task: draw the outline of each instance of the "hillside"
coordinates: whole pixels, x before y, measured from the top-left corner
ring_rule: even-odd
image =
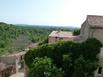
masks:
[[[33,43],[42,41],[43,40],[46,38],[47,38],[48,35],[51,31],[56,30],[62,29],[65,30],[69,30],[69,28],[52,27],[48,26],[49,27],[45,26],[29,26],[25,25],[27,26],[16,25],[8,24],[1,22],[0,23],[0,54],[11,53],[16,51],[21,50],[28,46],[28,44],[32,43],[33,41]]]

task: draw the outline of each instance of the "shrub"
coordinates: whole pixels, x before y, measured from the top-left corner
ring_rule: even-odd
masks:
[[[76,30],[74,30],[73,35],[79,35],[80,33],[80,29]]]
[[[70,77],[72,73],[72,69],[74,69],[70,67],[72,67],[72,61],[71,54],[65,54],[67,55],[63,55],[63,66],[62,67],[65,73],[65,77]]]
[[[85,60],[83,56],[81,55],[80,57],[75,60],[74,64],[74,68],[75,76],[78,77],[89,77],[91,74],[91,77],[94,71],[95,70],[96,70],[98,66],[98,62],[89,60]]]
[[[40,45],[47,44],[48,42],[48,38],[45,39],[38,44]]]
[[[92,69],[91,72],[95,70],[97,68],[96,63],[97,65],[98,61],[97,55],[100,51],[100,49],[102,46],[102,45],[97,39],[93,38],[90,39],[88,39],[84,42],[80,43],[76,43],[69,41],[63,41],[53,44],[48,44],[42,45],[27,52],[25,56],[25,62],[29,68],[31,68],[35,58],[38,57],[42,57],[47,56],[47,57],[52,59],[52,63],[55,64],[56,67],[58,68],[62,68],[64,72],[64,76],[68,77],[72,77],[75,73],[75,65],[78,66],[78,63],[81,65],[79,62],[86,61],[84,62],[88,62],[88,65],[87,63],[81,64],[84,65],[80,67],[84,68],[82,67],[85,66],[89,66],[90,63],[90,66],[94,66],[90,69]],[[81,59],[80,55],[84,56],[83,57],[83,59]],[[85,67],[90,70],[89,68],[91,67]],[[94,65],[90,62],[93,62],[95,65]],[[68,66],[69,65],[71,66]]]
[[[46,57],[42,58],[36,57],[32,64],[32,68],[30,68],[30,70],[29,77],[63,77],[63,73],[61,69],[59,69],[55,66],[52,64],[52,60],[51,59]]]

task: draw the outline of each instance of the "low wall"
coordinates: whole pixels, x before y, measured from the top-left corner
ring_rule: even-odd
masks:
[[[4,69],[1,71],[0,72],[0,77],[8,77],[13,74],[16,73],[15,68],[15,66],[11,65],[8,66]]]
[[[8,64],[15,64],[16,62],[16,57],[12,56],[13,57],[0,57],[0,62]]]

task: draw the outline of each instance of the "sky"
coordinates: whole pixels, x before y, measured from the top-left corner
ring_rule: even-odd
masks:
[[[0,22],[5,22],[11,24],[21,24],[38,25],[47,25],[52,26],[50,25],[57,26],[71,26],[80,27],[81,25],[85,20],[87,15],[103,15],[103,0],[0,0]]]

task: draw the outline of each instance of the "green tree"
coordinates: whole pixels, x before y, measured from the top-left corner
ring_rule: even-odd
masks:
[[[63,55],[63,69],[65,73],[65,77],[70,77],[72,73],[72,69],[74,69],[70,67],[72,67],[72,63],[71,54],[66,54],[68,55]]]
[[[97,55],[98,55],[100,51],[100,47],[103,45],[96,39],[92,38],[90,39],[88,39],[84,42],[80,43],[76,43],[69,41],[63,41],[53,44],[45,44],[31,50],[26,53],[25,58],[25,62],[29,68],[32,68],[32,64],[34,61],[36,57],[42,57],[42,59],[45,55],[46,56],[52,59],[53,61],[53,62],[57,68],[62,68],[64,72],[64,77],[74,77],[72,76],[79,77],[84,77],[92,74],[98,66],[98,59]],[[83,56],[80,56],[81,55]]]
[[[82,57],[84,56],[80,56],[79,58],[75,60],[74,67],[74,77],[85,77],[92,76],[93,77],[93,73],[95,69],[96,70],[98,66],[98,62],[94,61],[86,60]]]
[[[37,58],[39,57],[35,58],[34,62],[33,60],[32,68],[30,68],[29,77],[63,77],[63,73],[61,69],[59,69],[55,66],[52,64],[52,60],[51,59],[46,57],[42,58]]]
[[[74,30],[73,33],[73,35],[79,35],[80,33],[80,29],[76,30]]]

